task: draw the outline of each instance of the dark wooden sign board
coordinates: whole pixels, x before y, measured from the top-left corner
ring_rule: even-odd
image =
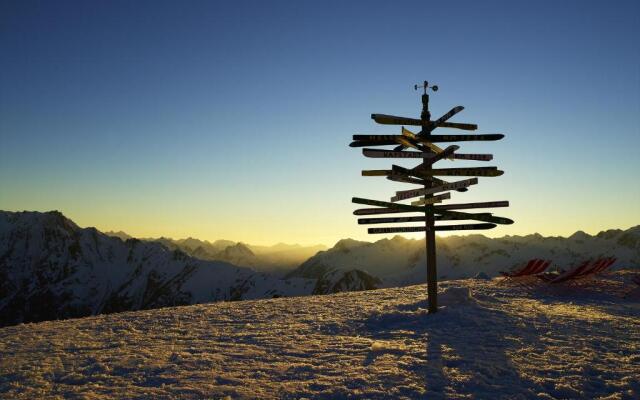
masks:
[[[435,162],[447,160],[491,161],[494,157],[490,154],[458,154],[459,145],[452,145],[442,149],[434,143],[472,141],[491,141],[503,139],[503,134],[432,135],[435,128],[450,128],[471,131],[478,129],[476,124],[449,122],[448,120],[463,110],[462,106],[455,107],[438,119],[431,121],[428,90],[437,91],[437,86],[429,86],[426,80],[421,86],[415,85],[415,89],[423,88],[421,115],[419,119],[372,113],[371,118],[378,124],[418,126],[422,129],[416,134],[402,127],[400,135],[354,135],[350,147],[396,146],[388,149],[362,149],[365,157],[416,159],[421,164],[410,169],[395,165],[388,170],[362,170],[362,176],[383,176],[392,181],[419,185],[423,188],[397,191],[390,202],[352,197],[353,203],[375,206],[355,210],[353,215],[372,215],[406,213],[417,213],[422,215],[357,219],[359,224],[375,224],[424,222],[424,226],[405,226],[369,228],[367,233],[374,234],[413,232],[425,232],[427,261],[427,285],[428,309],[430,313],[437,312],[437,280],[435,231],[476,230],[493,229],[499,224],[512,224],[513,220],[486,212],[470,213],[456,210],[479,208],[508,207],[508,201],[449,204],[434,204],[450,198],[450,191],[466,192],[470,186],[478,183],[478,177],[496,177],[505,173],[495,167],[433,168]],[[451,221],[455,220],[482,221],[478,223],[435,225],[435,221]],[[435,177],[473,176],[473,178],[450,182]],[[422,197],[412,205],[397,202]]]

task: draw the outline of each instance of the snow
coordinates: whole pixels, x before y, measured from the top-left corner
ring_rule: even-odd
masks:
[[[178,241],[161,238],[159,243],[130,239],[124,242],[118,238],[105,235],[93,228],[81,228],[58,212],[0,212],[0,326],[25,322],[84,316],[106,313],[228,300],[270,298],[424,284],[425,256],[424,241],[410,240],[400,236],[371,243],[347,239],[339,241],[333,248],[319,252],[283,278],[281,269],[274,275],[220,261],[202,260],[175,249],[178,244],[187,248],[207,246],[210,250],[192,253],[212,254],[219,251],[226,252],[225,258],[234,258],[250,264],[248,259],[259,255],[243,244],[223,241],[212,243],[190,238]],[[640,267],[640,226],[628,229],[604,231],[595,236],[577,233],[570,238],[545,238],[539,235],[490,239],[481,235],[455,236],[438,239],[438,271],[440,280],[467,278],[472,277],[489,278],[533,257],[554,260],[550,269],[569,266],[590,258],[612,256],[618,259],[612,269]],[[271,270],[265,265],[287,258],[282,252],[299,257],[312,248],[279,244],[274,247],[260,247],[260,257],[276,257],[260,263],[262,271]]]
[[[500,271],[505,271],[522,264],[533,258],[541,258],[553,261],[548,270],[560,268],[566,269],[585,260],[603,257],[614,257],[618,259],[611,269],[632,268],[640,268],[640,225],[626,230],[607,230],[591,236],[583,232],[578,232],[568,238],[558,237],[544,237],[538,234],[523,236],[507,236],[500,238],[490,238],[476,234],[461,236],[437,237],[437,255],[438,277],[442,280],[468,278],[475,276],[481,271],[488,277],[497,277]],[[424,240],[411,240],[398,236],[388,239],[382,239],[372,243],[347,239],[339,241],[333,248],[318,253],[288,275],[309,278],[319,278],[327,270],[339,271],[360,270],[383,282],[377,287],[388,287],[403,286],[424,283],[424,269],[426,264],[425,245]]]
[[[441,283],[440,313],[427,315],[424,285],[327,295],[215,303],[112,314],[76,319],[17,325],[0,329],[0,398],[77,398],[100,399],[123,398],[325,398],[554,399],[574,398],[627,399],[640,398],[640,298],[621,296],[623,273],[618,273],[605,284],[574,288],[563,287],[528,289],[498,284],[494,281],[471,279]]]
[[[199,260],[155,242],[146,242],[134,239],[124,242],[118,238],[105,235],[93,228],[82,229],[58,212],[24,212],[16,213],[0,211],[0,326],[22,322],[81,316],[110,312],[209,302],[219,300],[270,298],[276,296],[291,296],[311,294],[317,281],[300,278],[283,279],[220,261]]]

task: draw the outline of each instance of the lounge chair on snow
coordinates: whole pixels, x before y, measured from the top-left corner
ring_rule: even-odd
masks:
[[[505,282],[512,280],[522,281],[527,280],[536,275],[541,273],[548,268],[551,263],[551,260],[535,259],[531,259],[523,266],[512,271],[508,272],[499,272],[506,278],[502,281]]]
[[[553,284],[576,280],[594,276],[603,272],[611,266],[617,260],[614,258],[601,258],[594,261],[588,260],[583,262],[568,270],[563,272],[556,276],[542,275],[539,277],[548,282]]]

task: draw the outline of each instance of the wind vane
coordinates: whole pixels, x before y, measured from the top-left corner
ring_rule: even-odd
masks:
[[[379,224],[424,222],[424,226],[406,226],[375,228],[368,228],[369,234],[408,232],[425,232],[426,245],[428,309],[430,313],[437,312],[437,281],[435,231],[472,230],[493,229],[498,224],[513,224],[511,219],[495,216],[489,212],[475,213],[462,212],[457,210],[478,208],[507,207],[509,201],[498,201],[474,203],[438,204],[450,198],[450,191],[466,192],[468,187],[478,183],[478,177],[496,177],[504,173],[496,167],[433,168],[433,164],[442,160],[461,160],[492,161],[492,154],[472,154],[458,153],[459,146],[453,144],[443,149],[434,143],[469,141],[490,141],[503,139],[503,134],[433,135],[435,128],[452,128],[470,131],[478,129],[476,124],[447,122],[465,108],[458,105],[436,120],[430,120],[428,89],[437,92],[438,86],[430,86],[426,80],[422,85],[414,85],[415,90],[423,88],[421,117],[418,119],[381,114],[371,114],[371,118],[379,124],[421,126],[420,132],[414,133],[402,126],[400,135],[354,135],[350,147],[396,146],[391,149],[377,149],[363,148],[364,157],[379,158],[403,158],[420,159],[420,164],[410,169],[393,164],[390,170],[362,170],[362,176],[385,176],[388,180],[421,186],[417,188],[399,191],[387,202],[354,197],[351,202],[377,207],[354,210],[354,215],[367,215],[409,213],[418,213],[418,216],[363,218],[358,219],[358,224]],[[435,221],[447,221],[468,220],[481,222],[448,225],[435,225]],[[472,178],[451,182],[440,179],[436,176],[463,176]],[[415,198],[419,198],[407,205],[398,202]],[[406,151],[409,147],[415,151]]]

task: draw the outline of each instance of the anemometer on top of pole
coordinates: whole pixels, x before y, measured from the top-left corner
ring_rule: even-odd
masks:
[[[433,168],[433,164],[442,160],[461,160],[492,161],[492,154],[479,154],[457,153],[460,147],[455,144],[442,149],[435,143],[469,141],[490,141],[503,139],[503,134],[488,134],[440,135],[431,133],[438,128],[451,128],[472,131],[478,129],[476,124],[447,122],[465,107],[456,106],[437,120],[431,120],[428,89],[437,92],[438,86],[430,86],[426,80],[422,85],[414,85],[414,90],[423,89],[421,118],[417,119],[381,114],[372,114],[371,118],[378,124],[420,126],[421,131],[414,133],[402,126],[400,135],[353,135],[352,147],[367,147],[396,146],[392,149],[366,148],[362,150],[364,156],[374,158],[405,158],[420,159],[420,164],[412,168],[393,165],[388,170],[362,170],[362,176],[384,176],[389,180],[420,186],[412,189],[398,191],[387,202],[353,197],[352,203],[376,206],[372,208],[356,209],[354,215],[369,215],[409,213],[418,215],[369,218],[358,218],[358,224],[383,224],[424,222],[424,226],[400,226],[367,229],[369,234],[409,232],[425,232],[426,246],[428,306],[429,312],[437,312],[437,283],[435,231],[474,230],[493,229],[499,224],[513,224],[511,219],[495,216],[489,212],[473,213],[458,211],[464,209],[500,207],[508,207],[508,201],[497,201],[476,203],[440,204],[451,197],[451,191],[465,192],[471,186],[478,183],[478,177],[496,177],[504,173],[496,167]],[[472,223],[435,225],[436,221],[458,221],[462,220],[481,221]],[[439,176],[451,177],[462,176],[471,178],[451,182],[440,179]],[[408,205],[399,202],[413,198],[419,198]]]
[[[435,92],[438,91],[438,87],[437,85],[429,86],[427,81],[423,81],[423,84],[421,85],[417,85],[419,84],[414,85],[414,90],[418,90],[418,88],[424,88],[424,94],[428,93],[427,92],[427,89],[431,89]]]

